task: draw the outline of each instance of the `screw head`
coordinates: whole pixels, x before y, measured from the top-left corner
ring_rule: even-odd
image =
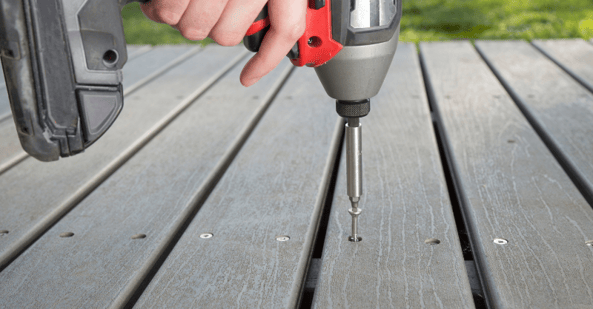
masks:
[[[70,232],[66,232],[59,234],[59,237],[64,238],[68,238],[74,236],[74,233]]]
[[[501,238],[496,238],[492,241],[496,244],[500,245],[504,245],[508,243],[508,240]]]
[[[587,246],[593,247],[593,240],[589,240],[585,242]]]
[[[10,233],[9,232],[8,230],[0,230],[0,236]]]
[[[284,242],[290,240],[290,237],[287,235],[280,235],[282,236],[277,236],[276,239],[277,241]]]
[[[356,236],[356,238],[352,237],[354,236],[349,236],[348,239],[350,242],[358,242],[362,241],[362,237],[360,236]]]
[[[136,234],[131,237],[133,239],[144,239],[146,236],[146,234]]]
[[[438,239],[434,238],[429,238],[425,240],[425,244],[433,245],[437,245],[441,243],[442,242]]]
[[[203,239],[208,239],[213,237],[213,234],[208,232],[209,233],[204,233],[200,234],[200,236],[199,237]]]

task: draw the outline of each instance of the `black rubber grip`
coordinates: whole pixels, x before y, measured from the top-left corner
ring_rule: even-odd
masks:
[[[253,35],[244,37],[243,41],[245,46],[249,51],[254,52],[258,52],[264,37],[270,27],[268,26]],[[268,17],[268,8],[266,4],[254,22],[264,19]]]

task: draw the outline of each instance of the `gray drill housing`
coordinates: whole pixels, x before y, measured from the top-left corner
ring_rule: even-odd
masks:
[[[13,115],[21,145],[26,152],[40,161],[52,161],[82,152],[104,134],[118,116],[123,106],[122,74],[121,69],[127,60],[126,45],[121,17],[121,8],[131,0],[0,0],[0,44],[2,63]]]

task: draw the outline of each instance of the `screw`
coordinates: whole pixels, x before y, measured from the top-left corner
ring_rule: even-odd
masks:
[[[289,240],[290,238],[289,236],[285,235],[281,236],[277,236],[276,239],[277,241],[284,242]]]
[[[213,237],[213,234],[208,232],[209,233],[204,233],[200,234],[200,236],[199,237],[203,239],[208,239]]]
[[[495,238],[493,241],[495,244],[504,245],[508,243],[509,242],[505,239],[499,238]]]
[[[0,230],[0,236],[10,233],[9,232],[8,230]]]
[[[66,232],[59,234],[59,237],[64,238],[68,238],[74,236],[74,233],[70,232]]]
[[[441,243],[442,242],[438,239],[434,238],[429,238],[425,240],[425,244],[433,245],[437,245]]]
[[[146,237],[146,234],[136,234],[131,237],[133,239],[142,239]]]
[[[586,245],[592,247],[593,247],[593,240],[589,240],[585,242]]]

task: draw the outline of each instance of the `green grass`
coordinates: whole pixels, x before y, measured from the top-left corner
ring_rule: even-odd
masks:
[[[403,14],[400,40],[412,42],[463,39],[525,39],[578,38],[589,39],[593,38],[593,1],[589,0],[403,0]],[[166,25],[158,24],[148,20],[141,12],[138,3],[126,5],[123,11],[124,24],[127,42],[131,44],[196,44],[184,38],[174,29]],[[213,41],[208,39],[198,43],[207,44]]]
[[[133,4],[126,5],[122,11],[123,22],[127,44],[147,44],[151,45],[172,44],[199,44],[206,45],[214,41],[208,38],[208,39],[201,41],[190,41],[181,36],[178,31],[168,25],[156,23],[146,18],[141,11],[138,3],[131,3]]]
[[[464,39],[525,39],[578,38],[589,39],[593,37],[593,2],[589,0],[404,0],[401,34],[400,40],[413,42],[441,40]]]

